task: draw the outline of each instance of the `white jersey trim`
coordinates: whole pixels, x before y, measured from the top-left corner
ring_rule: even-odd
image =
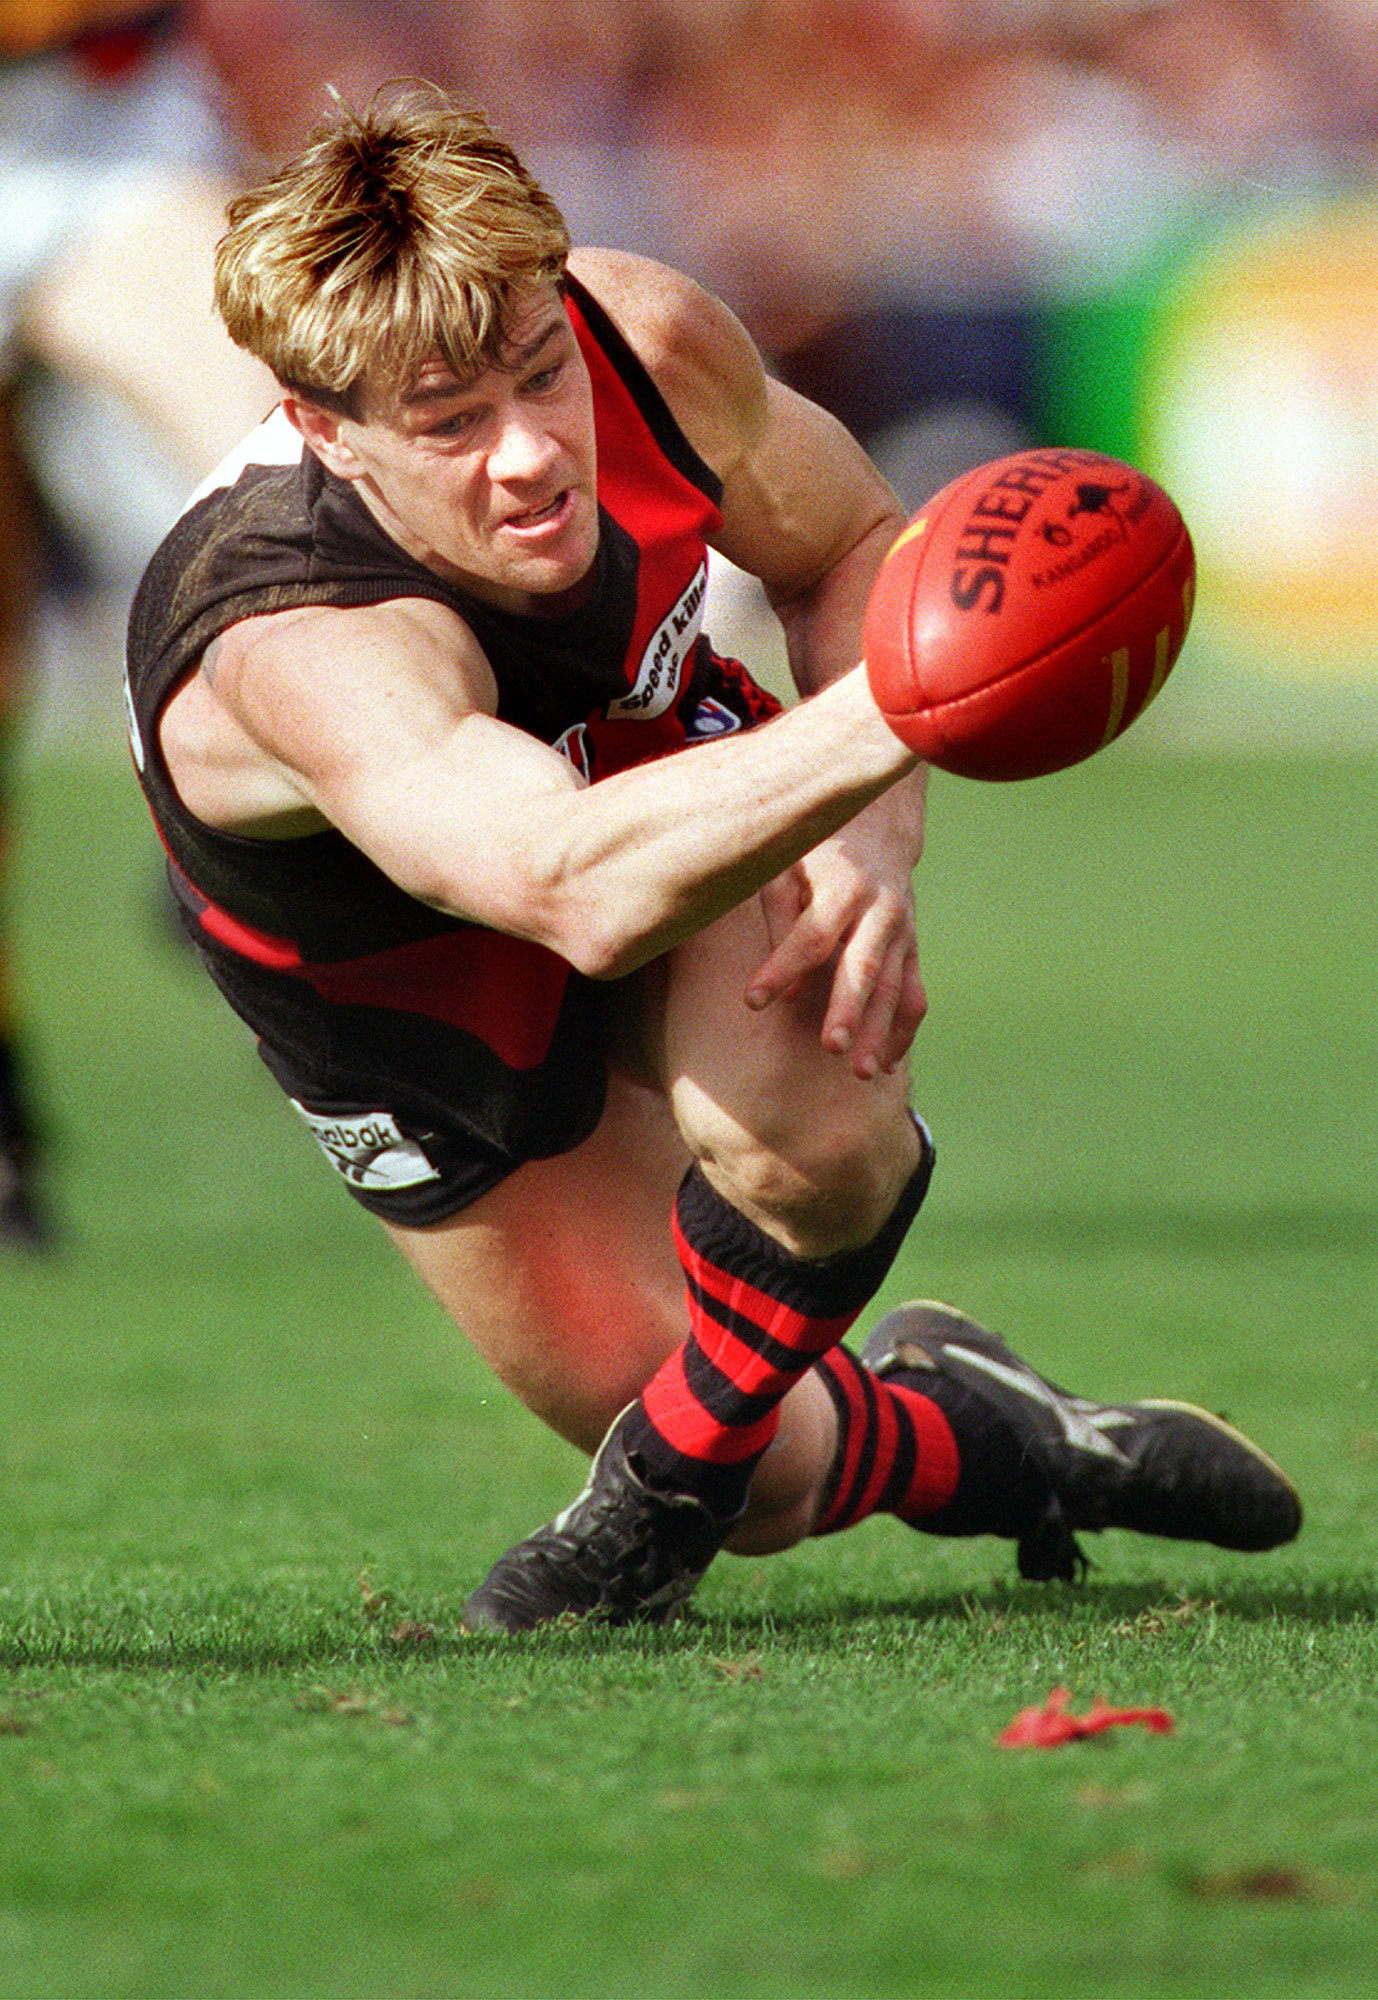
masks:
[[[282,406],[278,405],[239,445],[233,448],[191,494],[182,510],[185,514],[214,492],[229,489],[246,469],[253,465],[289,465],[300,462],[304,448],[304,439],[288,419]]]

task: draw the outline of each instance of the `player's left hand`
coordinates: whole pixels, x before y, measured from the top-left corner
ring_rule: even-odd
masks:
[[[772,950],[746,991],[746,1004],[756,1010],[796,991],[807,976],[831,965],[834,971],[820,1033],[825,1049],[849,1059],[854,1074],[863,1081],[897,1068],[905,1057],[928,1005],[919,969],[912,875],[922,844],[922,789],[902,786],[889,792],[765,887],[759,894]]]

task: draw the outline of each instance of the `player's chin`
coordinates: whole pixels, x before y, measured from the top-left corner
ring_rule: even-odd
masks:
[[[587,579],[598,554],[598,527],[596,514],[590,519],[578,507],[571,507],[559,522],[541,523],[531,529],[519,523],[503,527],[498,540],[510,580],[537,595],[554,596],[576,589]]]

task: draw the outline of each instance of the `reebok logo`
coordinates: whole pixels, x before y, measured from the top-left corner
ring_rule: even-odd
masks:
[[[696,707],[686,726],[686,740],[691,744],[739,731],[743,726],[740,718],[727,706],[713,697],[706,697]]]
[[[375,1192],[403,1189],[438,1179],[440,1173],[427,1158],[419,1144],[403,1135],[390,1113],[382,1109],[348,1118],[325,1118],[309,1111],[295,1098],[290,1102],[308,1127],[331,1165],[352,1186]]]

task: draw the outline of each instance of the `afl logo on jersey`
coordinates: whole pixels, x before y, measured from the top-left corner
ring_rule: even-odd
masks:
[[[552,746],[572,767],[584,783],[590,783],[592,774],[592,756],[586,723],[581,722],[572,726],[561,735]]]
[[[703,561],[686,590],[652,636],[645,649],[630,693],[609,703],[606,713],[609,719],[653,720],[666,713],[673,705],[679,693],[685,663],[692,652],[702,627],[707,584],[707,565]]]

